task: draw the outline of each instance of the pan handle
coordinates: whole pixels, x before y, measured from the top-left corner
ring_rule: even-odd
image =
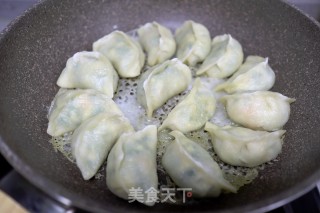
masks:
[[[14,202],[14,200],[18,202],[16,206],[20,204],[25,208],[23,212],[30,212],[63,213],[72,213],[76,211],[70,206],[65,206],[61,203],[55,200],[45,193],[34,186],[19,174],[13,170],[0,180],[0,190],[5,198],[3,199],[9,199]],[[2,211],[2,205],[1,194],[0,197],[0,212],[16,212],[14,211]]]
[[[0,204],[1,202],[0,208],[0,212],[8,212],[23,213],[27,213],[27,210],[25,209],[21,206],[4,192],[1,189],[0,192]]]

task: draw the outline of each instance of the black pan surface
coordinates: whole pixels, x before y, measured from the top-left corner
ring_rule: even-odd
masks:
[[[235,212],[272,209],[300,195],[310,189],[320,177],[320,114],[319,110],[320,100],[320,27],[318,23],[310,19],[297,10],[283,2],[274,0],[242,0],[236,1],[230,0],[176,1],[122,0],[116,1],[106,0],[84,1],[68,0],[60,1],[48,0],[40,3],[10,25],[0,36],[0,144],[1,152],[18,171],[34,184],[51,195],[61,200],[67,205],[73,205],[92,211],[120,212],[127,210],[134,212],[146,212],[151,210],[155,212],[172,211],[237,211]],[[287,132],[283,149],[278,162],[267,167],[252,184],[245,186],[236,195],[224,195],[216,199],[207,199],[184,206],[161,204],[151,208],[137,204],[131,204],[118,198],[108,191],[104,179],[84,181],[75,165],[71,163],[59,153],[55,153],[46,134],[47,122],[46,116],[50,103],[58,89],[55,83],[68,58],[78,51],[91,50],[92,42],[111,32],[116,25],[121,31],[129,31],[146,22],[156,21],[174,29],[187,19],[195,20],[207,26],[213,36],[225,33],[229,33],[239,40],[244,49],[245,55],[254,54],[269,57],[269,61],[276,73],[277,79],[273,90],[298,99],[292,106],[292,114],[285,128]]]

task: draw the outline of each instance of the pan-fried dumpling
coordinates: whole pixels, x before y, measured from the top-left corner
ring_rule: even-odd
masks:
[[[246,127],[256,130],[261,130],[272,131],[277,130],[282,128],[289,119],[290,111],[290,104],[296,100],[287,97],[281,94],[276,92],[264,91],[258,91],[256,92],[230,95],[224,96],[221,100],[225,105],[228,116],[235,122]]]
[[[112,114],[108,112],[98,114],[91,118],[83,122],[74,132],[72,136],[72,141],[71,145],[72,149],[72,153],[76,161],[78,167],[81,171],[83,178],[87,180],[93,177],[106,159],[109,152],[113,145],[117,140],[121,134],[131,132],[135,132],[133,128],[130,124],[129,120],[123,116],[118,114]]]
[[[214,150],[221,159],[223,161],[229,164],[236,166],[254,167],[269,161],[277,157],[281,151],[282,147],[282,137],[286,131],[284,130],[280,130],[272,132],[262,131],[256,131],[249,129],[241,127],[237,127],[229,126],[219,127],[211,123],[207,122],[205,126],[205,130],[209,132],[212,138],[212,142]]]
[[[197,75],[205,74],[210,77],[219,78],[223,78],[227,77],[231,75],[239,68],[242,63],[243,59],[243,51],[240,43],[229,34],[217,36],[213,39],[211,46],[211,50],[209,54],[204,61],[197,72]]]
[[[212,158],[208,152],[199,145],[186,137],[180,131],[174,131],[170,133],[175,139],[166,149],[162,159],[162,164],[169,175],[179,187],[188,188],[192,188],[193,197],[216,197],[220,195],[221,191],[236,192],[236,188],[230,184],[227,180],[224,179],[223,174],[217,163]]]
[[[47,133],[52,136],[59,136],[67,132],[72,131],[78,127],[82,122],[89,118],[90,118],[99,113],[106,112],[117,114],[123,114],[112,99],[108,96],[95,90],[90,89],[84,90],[80,89],[72,90],[60,89],[53,101],[53,105],[48,115],[49,121]]]
[[[63,70],[58,79],[57,85],[63,88],[71,88],[90,89],[94,89],[99,91],[113,98],[113,95],[116,90],[119,78],[118,75],[109,61],[105,56],[98,52],[91,52],[83,51],[75,54],[70,58],[68,60],[66,66]]]
[[[173,36],[170,30],[154,21],[153,23],[148,23],[138,29],[138,34],[141,45],[147,53],[147,63],[149,66],[153,66],[157,64],[161,63],[170,58],[174,55],[176,48],[176,44]]]
[[[173,60],[168,60],[156,66],[151,68],[146,72],[142,76],[138,84],[137,91],[137,98],[139,103],[146,109],[148,117],[152,117],[153,111],[163,105],[167,100],[185,90],[191,82],[192,78],[190,69],[179,60],[177,59],[171,59]]]
[[[223,90],[229,93],[255,91],[263,90],[267,90],[271,89],[275,82],[275,74],[271,68],[268,64],[268,58],[264,58],[257,56],[248,56],[244,64],[240,66],[240,68],[224,83],[216,87],[216,91]]]
[[[128,199],[129,190],[133,188],[136,189],[140,187],[143,191],[143,193],[151,188],[157,189],[158,187],[157,167],[156,160],[157,132],[157,127],[154,125],[149,125],[142,130],[134,133],[126,133],[120,136],[120,137],[110,152],[107,162],[106,177],[107,186],[112,193],[124,199]],[[144,196],[144,205],[153,206],[155,202],[146,202],[148,197]]]
[[[189,20],[183,23],[183,25],[178,28],[175,33],[175,37],[177,44],[177,57],[184,63],[188,65],[193,66],[198,63],[203,61],[210,51],[211,45],[210,46],[211,40],[210,34],[207,28],[201,24],[194,22]]]
[[[131,78],[140,75],[141,70],[144,65],[145,57],[140,44],[124,33],[120,31],[114,31],[93,43],[93,50],[100,52],[106,56],[111,62],[114,67],[120,76],[124,78]]]
[[[213,93],[203,84],[201,82],[199,78],[197,78],[194,83],[192,89],[186,98],[179,103],[168,115],[168,116],[164,121],[162,125],[159,130],[166,128],[173,130],[178,130],[184,133],[196,130],[202,127],[214,114],[216,106],[216,101]]]

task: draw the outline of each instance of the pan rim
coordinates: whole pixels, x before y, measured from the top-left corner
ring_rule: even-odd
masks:
[[[89,199],[71,192],[67,190],[63,187],[47,178],[35,170],[30,166],[24,163],[22,159],[10,148],[0,135],[0,152],[8,162],[12,165],[15,170],[36,187],[57,200],[67,207],[75,207],[94,212],[118,212],[123,210],[113,206],[108,209],[104,209],[105,206],[100,204],[90,198]],[[308,192],[315,187],[320,178],[320,168],[307,178],[293,186],[281,192],[266,199],[245,206],[235,207],[231,209],[224,209],[216,211],[221,213],[232,212],[263,212],[272,210],[286,204]],[[14,19],[4,30],[0,32],[0,43],[5,42],[6,38],[10,31],[14,30],[16,23],[17,23],[26,16],[34,11],[39,7],[50,1],[51,0],[44,0],[39,2],[38,2],[28,9],[21,15]],[[284,0],[279,1],[296,11],[301,15],[305,16],[308,20],[317,26],[320,31],[320,23],[310,16],[302,11],[291,3]]]
[[[0,152],[8,162],[12,165],[14,169],[33,185],[41,190],[49,196],[61,202],[61,204],[68,208],[77,207],[88,211],[99,212],[119,212],[120,209],[110,206],[110,209],[106,209],[102,210],[104,206],[95,201],[70,192],[52,181],[46,178],[28,165],[25,164],[22,159],[12,152],[12,151],[0,135]],[[259,201],[247,206],[235,207],[231,209],[221,210],[215,211],[219,213],[236,212],[263,212],[270,211],[286,204],[305,194],[306,193],[316,186],[320,176],[320,169],[303,181],[269,198]],[[139,211],[131,211],[135,213]],[[208,213],[211,210],[207,210]]]

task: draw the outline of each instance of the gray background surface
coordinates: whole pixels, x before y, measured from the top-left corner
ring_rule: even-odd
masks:
[[[22,13],[27,9],[40,0],[0,0],[0,31],[11,21]],[[289,2],[291,2],[301,9],[305,12],[312,16],[319,21],[320,21],[320,0],[289,0]]]

